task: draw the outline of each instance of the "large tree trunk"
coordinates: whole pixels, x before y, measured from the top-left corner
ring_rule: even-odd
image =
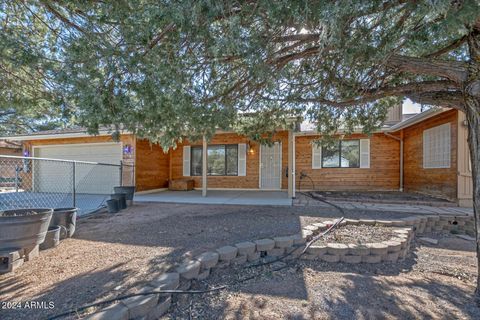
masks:
[[[480,177],[479,173],[480,161],[480,99],[467,98],[465,112],[468,123],[468,142],[470,150],[472,169],[473,191],[473,205],[475,221],[476,240],[477,258],[477,286],[476,293],[477,301],[480,302],[480,233],[479,235],[480,227]]]

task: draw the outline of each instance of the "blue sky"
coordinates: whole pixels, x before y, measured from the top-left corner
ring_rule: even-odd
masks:
[[[419,113],[420,111],[420,104],[415,103],[408,99],[405,99],[403,103],[403,114],[414,113]]]

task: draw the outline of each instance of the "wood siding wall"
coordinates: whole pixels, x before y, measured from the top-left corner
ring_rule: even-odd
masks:
[[[296,191],[315,189],[320,190],[399,190],[399,151],[400,149],[399,142],[382,134],[373,134],[370,138],[370,168],[330,168],[312,169],[312,142],[320,136],[297,136],[296,141]],[[364,139],[369,137],[365,135],[356,135],[349,136],[344,139]],[[308,178],[300,179],[302,173],[306,174]]]
[[[222,188],[259,189],[259,163],[260,145],[254,142],[250,142],[252,149],[251,153],[247,147],[246,176],[207,176],[207,188]],[[186,142],[179,144],[175,150],[171,150],[171,165],[172,179],[178,179],[183,178],[183,145],[199,146],[203,145],[201,141],[193,142],[184,141]],[[276,134],[273,140],[282,142],[282,189],[287,189],[288,183],[285,173],[288,163],[288,131],[283,131]],[[209,145],[219,144],[230,144],[249,143],[248,138],[234,133],[225,133],[215,135]],[[202,188],[202,179],[199,175],[190,177],[195,181],[195,188]]]
[[[18,149],[14,148],[0,147],[0,155],[17,156],[22,156],[22,149],[20,148]]]
[[[157,144],[151,144],[148,140],[136,139],[136,183],[137,191],[143,191],[148,190],[168,187],[169,173],[169,154],[164,152],[162,148]]]
[[[404,138],[404,185],[405,191],[420,192],[453,200],[457,198],[457,134],[458,130],[457,119],[457,110],[450,110],[417,124],[403,130]],[[423,169],[423,131],[427,129],[441,125],[446,123],[451,123],[451,164],[450,168],[433,168]]]

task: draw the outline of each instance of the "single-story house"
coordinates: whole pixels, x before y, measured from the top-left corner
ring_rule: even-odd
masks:
[[[10,187],[14,184],[15,178],[14,180],[15,174],[15,167],[8,165],[9,161],[1,157],[2,156],[22,156],[22,146],[20,142],[17,141],[1,140],[0,141],[0,188]]]
[[[387,121],[381,129],[370,135],[356,133],[349,136],[342,136],[334,147],[323,148],[312,142],[319,138],[318,133],[307,128],[292,130],[280,130],[273,136],[273,145],[261,145],[233,132],[217,132],[208,144],[203,141],[183,141],[174,149],[164,152],[161,147],[127,132],[122,133],[118,142],[113,141],[109,131],[101,130],[97,136],[88,135],[83,128],[38,132],[21,136],[8,137],[8,139],[23,142],[25,152],[34,157],[92,161],[106,163],[124,163],[134,167],[130,180],[124,176],[124,182],[134,184],[138,191],[158,190],[168,187],[169,181],[186,178],[194,181],[194,187],[202,190],[213,189],[286,190],[291,198],[300,190],[355,190],[384,191],[401,190],[419,192],[445,198],[466,206],[472,204],[472,178],[467,142],[467,131],[464,114],[454,109],[433,109],[405,118],[400,106],[390,110]],[[208,156],[203,158],[205,152]]]
[[[0,155],[17,156],[21,156],[22,154],[22,145],[18,141],[0,140]]]

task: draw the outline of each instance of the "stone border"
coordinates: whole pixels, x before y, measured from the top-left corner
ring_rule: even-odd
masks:
[[[409,252],[411,242],[416,233],[445,230],[449,231],[453,230],[469,234],[474,232],[474,221],[473,216],[422,215],[408,217],[396,220],[388,220],[346,219],[339,225],[372,225],[393,227],[394,236],[387,241],[372,243],[367,243],[363,245],[332,243],[311,245],[301,258],[308,260],[320,260],[331,263],[341,262],[354,264],[361,263],[375,263],[386,262],[393,263],[403,260]],[[286,254],[285,261],[300,257],[306,243],[321,232],[325,231],[335,221],[325,221],[305,226],[299,234],[243,242],[230,246],[225,246],[213,251],[205,252],[190,260],[180,265],[172,272],[162,274],[143,288],[139,292],[148,292],[156,290],[189,290],[193,280],[204,280],[215,270],[257,261],[264,256],[280,257]],[[171,304],[171,294],[151,294],[131,297],[115,303],[90,315],[85,319],[94,320],[116,320],[141,319],[150,320],[157,319],[168,311]]]

